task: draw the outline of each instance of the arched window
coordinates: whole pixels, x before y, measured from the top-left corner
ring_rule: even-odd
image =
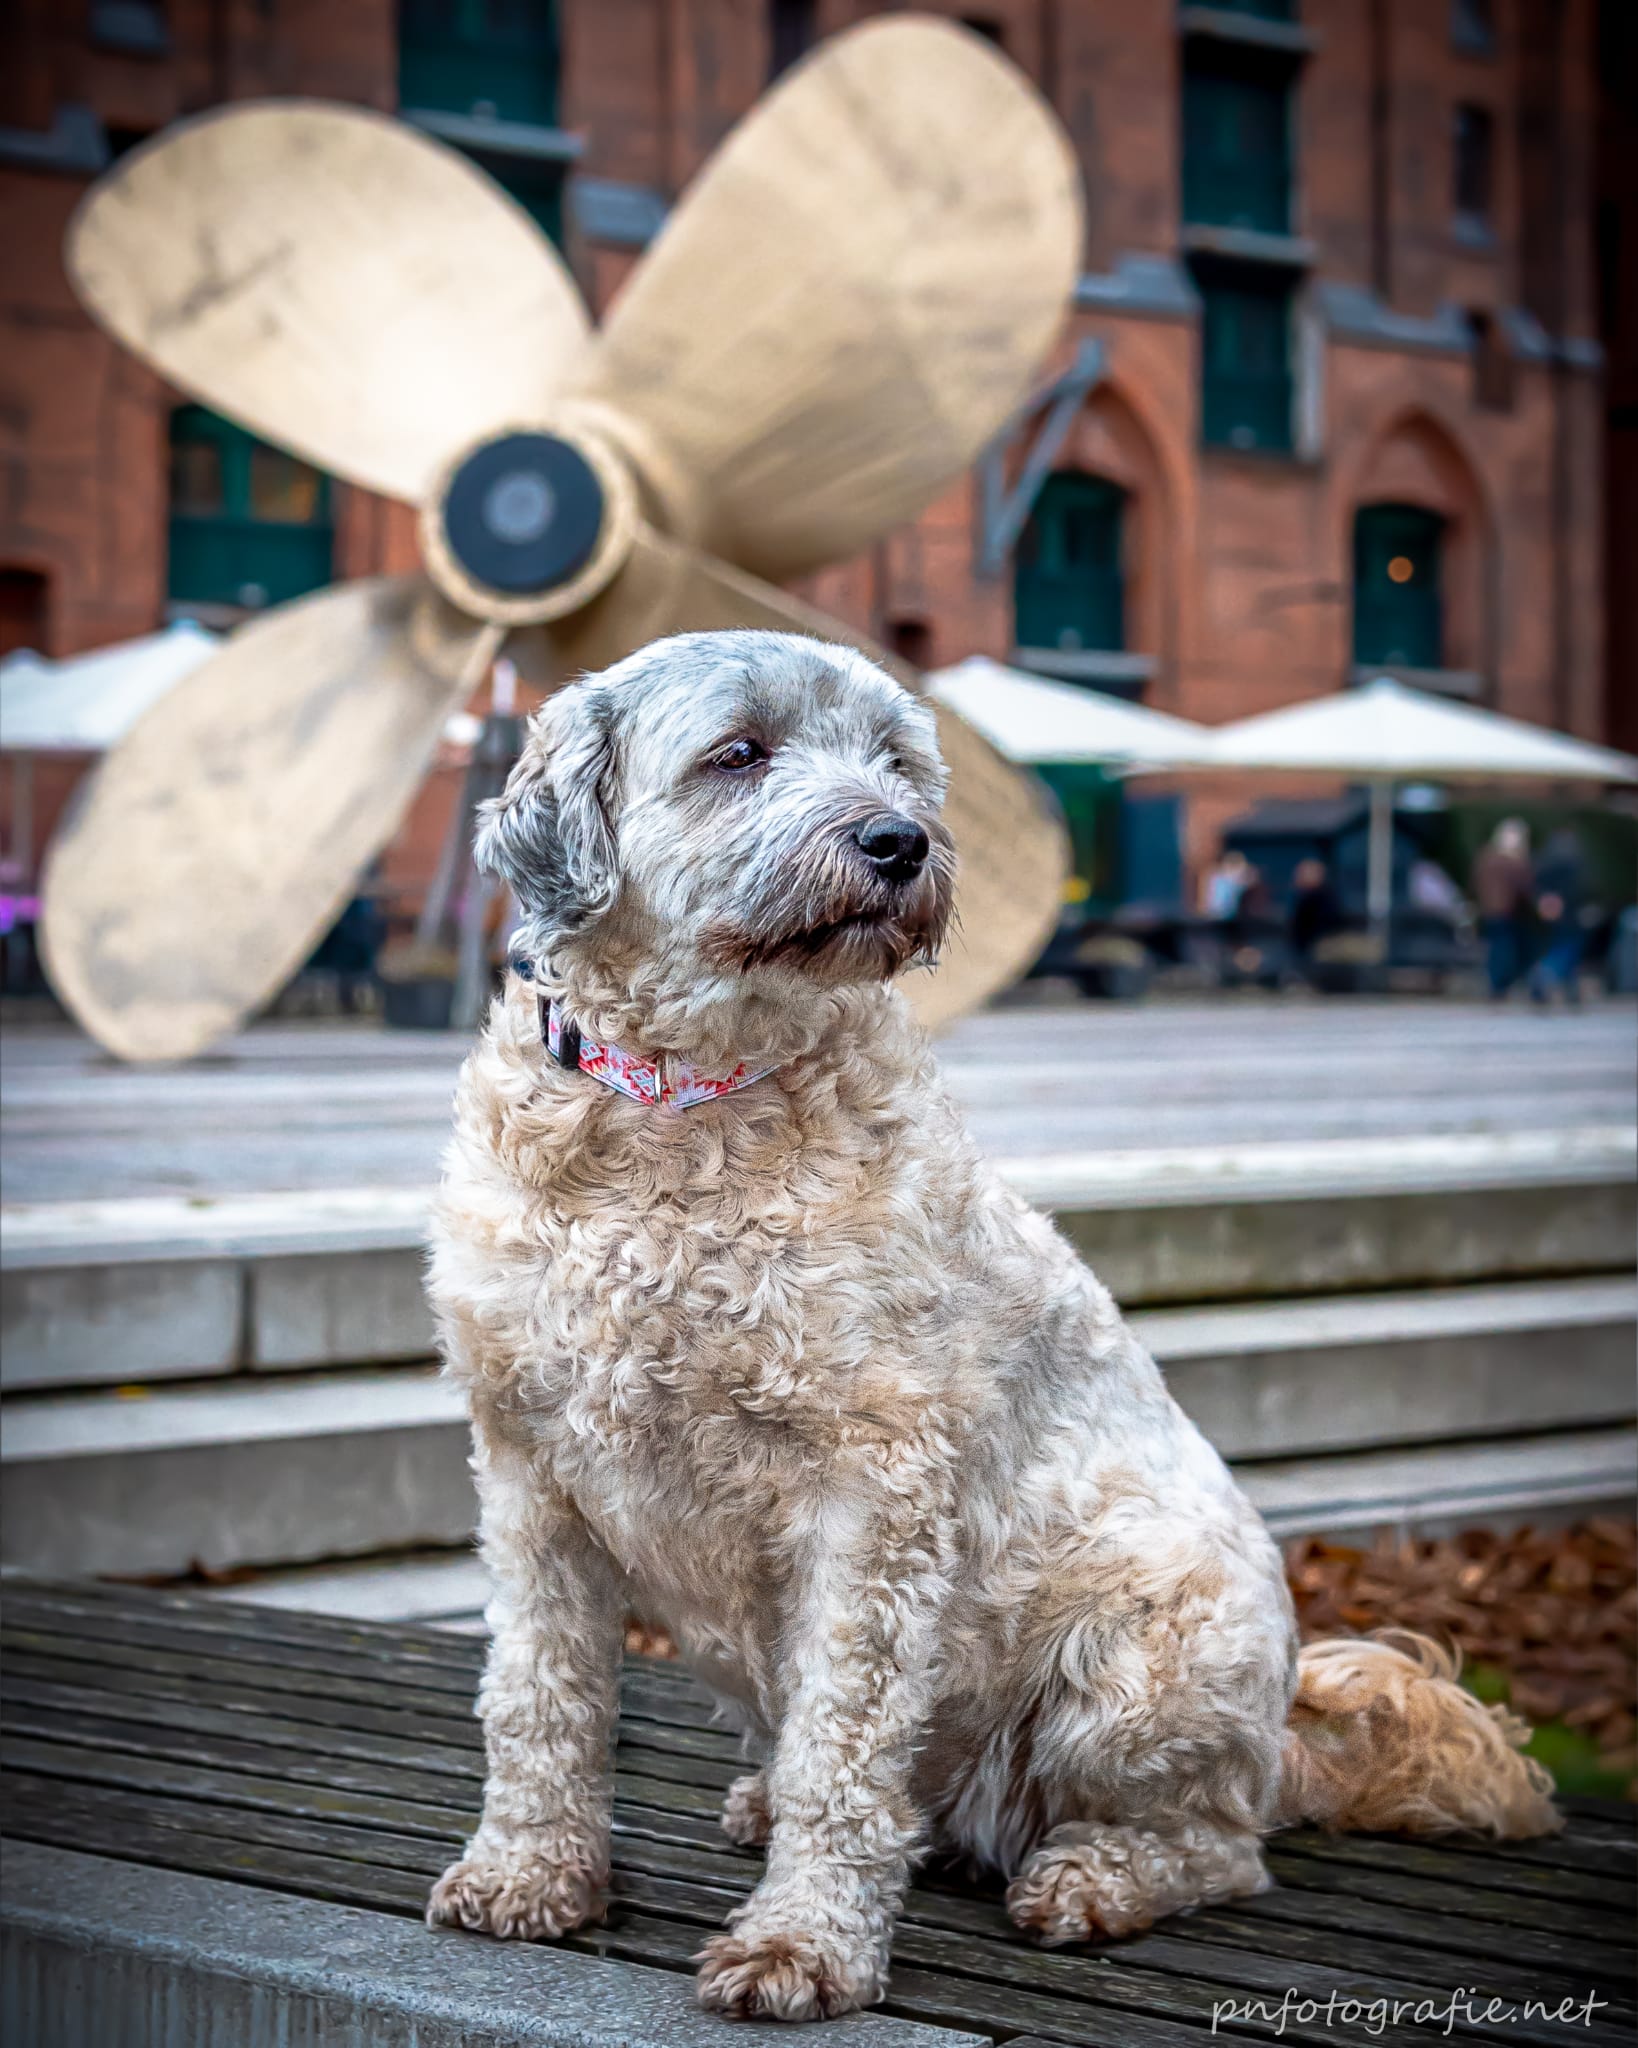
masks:
[[[1353,659],[1356,665],[1380,665],[1435,670],[1445,667],[1444,613],[1441,570],[1445,521],[1439,514],[1415,505],[1387,503],[1362,506],[1355,515]]]
[[[183,406],[171,418],[168,594],[174,603],[252,609],[284,601],[331,581],[333,532],[329,482],[323,473],[200,406]]]
[[[1123,535],[1126,492],[1105,478],[1062,471],[1046,478],[1018,544],[1015,559],[1016,644],[1021,648],[1063,652],[1123,650],[1125,646]]]

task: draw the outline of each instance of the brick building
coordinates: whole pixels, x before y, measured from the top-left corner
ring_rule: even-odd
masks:
[[[1366,667],[1589,736],[1632,740],[1631,633],[1605,634],[1603,501],[1623,476],[1606,423],[1600,324],[1619,325],[1622,293],[1597,287],[1592,230],[1600,104],[1597,0],[950,0],[925,0],[995,41],[1040,84],[1072,135],[1089,191],[1087,247],[1074,318],[1032,408],[988,460],[909,528],[815,580],[813,595],[925,664],[983,651],[1213,723],[1340,687]],[[558,0],[23,0],[0,72],[0,245],[6,250],[0,380],[6,486],[0,534],[0,642],[62,654],[151,629],[177,609],[219,620],[330,578],[412,563],[411,516],[321,477],[167,392],[94,329],[70,296],[58,252],[78,192],[116,153],[180,115],[239,96],[298,92],[392,107],[481,160],[560,240],[594,307],[605,306],[683,185],[769,81],[815,40],[876,9],[869,0]],[[1605,177],[1605,269],[1631,229],[1630,175]],[[1058,442],[1044,486],[1025,504],[1017,479],[1043,433]],[[1200,852],[1228,799],[1195,801],[1190,842]],[[424,870],[438,806],[423,804],[407,861]]]

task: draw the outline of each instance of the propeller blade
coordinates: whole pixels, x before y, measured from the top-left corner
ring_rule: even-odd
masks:
[[[588,331],[585,311],[563,263],[534,222],[467,159],[396,121],[360,108],[296,100],[235,105],[177,125],[123,159],[87,193],[68,232],[67,265],[78,292],[102,325],[170,382],[267,439],[354,483],[416,503],[457,450],[514,423],[540,419]]]
[[[502,637],[444,605],[419,578],[352,582],[285,605],[246,625],[213,657],[156,703],[106,759],[54,841],[43,880],[44,958],[53,987],[83,1025],[109,1049],[131,1061],[188,1057],[240,1023],[301,964],[405,813],[432,757],[444,720],[460,702]]]
[[[969,464],[1019,403],[1064,318],[1082,253],[1079,175],[1061,126],[1025,78],[976,35],[929,19],[876,19],[829,41],[762,100],[699,175],[617,302],[570,391],[626,425],[626,448],[658,492],[699,493],[688,537],[762,576],[781,581],[847,556],[915,514]]]
[[[941,747],[951,775],[944,816],[956,842],[960,864],[957,882],[957,921],[936,972],[907,977],[904,990],[929,1030],[964,1014],[1017,979],[1038,957],[1057,921],[1071,858],[1064,828],[1036,782],[1003,758],[983,736],[945,706],[934,705]],[[600,599],[570,620],[517,633],[507,645],[528,681],[558,686],[578,673],[602,669],[661,634],[746,627],[803,634],[857,646],[917,690],[919,674],[882,651],[866,636],[791,594],[641,526],[626,568]]]

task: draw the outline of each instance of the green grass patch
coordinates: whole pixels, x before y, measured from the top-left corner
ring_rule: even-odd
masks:
[[[1570,1727],[1561,1721],[1538,1723],[1524,1753],[1542,1763],[1551,1772],[1558,1790],[1565,1795],[1625,1799],[1628,1795],[1628,1774],[1607,1766],[1593,1738],[1582,1730]],[[1484,1704],[1510,1704],[1509,1675],[1499,1667],[1480,1663],[1465,1669],[1462,1682]]]

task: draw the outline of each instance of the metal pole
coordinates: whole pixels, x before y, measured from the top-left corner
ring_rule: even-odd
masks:
[[[1367,894],[1370,928],[1386,947],[1392,906],[1393,860],[1394,784],[1382,778],[1370,784]]]

